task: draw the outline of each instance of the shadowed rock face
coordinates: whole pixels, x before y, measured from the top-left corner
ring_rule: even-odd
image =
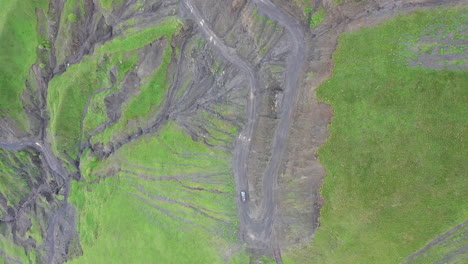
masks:
[[[230,155],[237,193],[248,189],[249,202],[237,204],[237,215],[240,219],[240,242],[247,244],[248,251],[257,257],[265,255],[275,258],[281,263],[279,250],[310,242],[319,224],[320,209],[324,203],[319,191],[326,172],[317,159],[316,151],[328,136],[327,125],[332,121],[331,107],[317,102],[314,89],[331,75],[332,64],[331,59],[340,33],[371,25],[393,16],[396,12],[422,7],[439,5],[444,1],[360,1],[337,6],[328,1],[310,1],[315,10],[326,8],[328,17],[319,27],[311,29],[309,25],[313,13],[306,15],[301,4],[285,0],[236,0],[126,1],[109,9],[104,8],[95,1],[87,0],[70,10],[76,14],[76,22],[70,23],[64,0],[50,0],[49,10],[37,10],[40,34],[51,47],[40,51],[37,63],[33,66],[22,98],[30,125],[27,129],[10,117],[2,116],[0,127],[0,160],[5,168],[5,182],[22,181],[10,191],[0,190],[0,233],[10,242],[28,251],[36,251],[39,263],[63,263],[83,254],[77,230],[78,212],[68,200],[71,181],[86,181],[80,166],[85,154],[103,161],[111,161],[117,151],[144,138],[156,135],[169,123],[176,123],[196,142],[201,142],[212,149],[227,151]],[[108,68],[105,64],[112,60],[104,56],[97,62],[96,71],[103,70],[108,81],[101,88],[96,80],[92,91],[86,94],[86,105],[79,111],[81,132],[69,140],[77,140],[76,156],[61,150],[55,135],[50,134],[52,110],[48,108],[50,84],[73,66],[90,61],[106,43],[128,38],[135,32],[159,26],[165,18],[176,16],[185,24],[171,39],[165,36],[125,53]],[[156,85],[151,80],[163,63],[167,63],[167,89],[160,104],[147,108],[147,116],[126,120],[125,108],[142,93],[145,86]],[[154,199],[183,206],[231,228],[235,224],[214,217],[197,206],[155,195]],[[211,183],[218,180],[217,175],[208,173],[197,175],[176,175],[179,182],[190,179],[196,182]],[[85,131],[86,115],[101,108],[103,122]],[[93,182],[117,175],[124,170],[117,161]],[[198,224],[160,208],[165,215],[194,226]],[[149,168],[137,168],[126,173],[148,180],[148,176],[136,171]],[[0,249],[0,256],[12,263],[19,262]],[[174,49],[168,63],[164,61],[164,53],[169,48]],[[206,191],[199,187],[184,186],[180,186],[192,192]],[[234,127],[237,134],[220,127],[220,123]],[[96,103],[93,98],[103,93],[102,104]],[[117,126],[107,141],[103,134]],[[132,194],[144,203],[149,203],[136,194]],[[157,93],[145,97],[156,98]],[[159,180],[175,181],[164,177]],[[419,59],[426,64],[424,56]]]

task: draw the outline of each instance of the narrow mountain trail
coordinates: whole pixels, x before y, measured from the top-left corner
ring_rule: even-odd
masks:
[[[292,38],[292,51],[288,59],[284,86],[285,94],[283,104],[283,109],[273,142],[273,154],[264,173],[263,186],[264,200],[263,198],[261,208],[252,208],[250,203],[238,203],[240,219],[240,227],[243,239],[251,248],[272,248],[274,243],[271,237],[273,224],[276,212],[274,198],[274,186],[277,181],[281,159],[286,149],[289,128],[291,124],[291,119],[297,95],[297,91],[300,81],[307,52],[306,44],[303,31],[300,25],[270,2],[263,0],[253,1],[262,12],[266,13],[269,17],[285,27]],[[224,43],[211,29],[191,0],[185,0],[184,3],[198,24],[207,41],[225,58],[249,76],[250,92],[247,110],[247,123],[237,138],[233,161],[233,169],[236,182],[237,191],[248,190],[247,162],[251,149],[251,141],[258,123],[261,103],[255,93],[261,89],[257,74],[251,66],[236,54],[233,48],[227,47]],[[255,218],[250,215],[252,210],[260,210],[260,217]]]

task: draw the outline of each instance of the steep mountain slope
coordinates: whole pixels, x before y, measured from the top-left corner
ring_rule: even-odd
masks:
[[[0,0],[4,9],[0,11],[0,56],[4,62],[0,68],[0,259],[7,263],[255,263],[282,262],[282,253],[286,262],[330,261],[325,236],[341,211],[330,215],[330,209],[340,205],[332,198],[330,188],[339,193],[354,190],[325,181],[322,198],[320,191],[327,170],[318,162],[317,150],[329,137],[328,128],[334,112],[329,105],[317,102],[315,88],[330,76],[333,68],[332,57],[341,33],[377,24],[402,12],[453,4],[456,9],[467,10],[457,1],[410,0],[406,1],[222,0],[40,0],[10,1]],[[427,38],[415,43],[411,36],[403,40],[422,49],[409,48],[411,62],[438,69],[444,66],[420,52],[430,44]],[[435,229],[393,258],[408,257],[431,239],[453,227],[452,222],[443,228]],[[344,157],[342,150],[326,152],[327,146],[320,156],[333,180],[335,162]],[[463,70],[464,63],[449,64],[451,72]],[[239,191],[248,192],[248,202],[240,202]],[[339,127],[339,104],[327,101],[333,105]],[[357,243],[351,237],[345,237],[342,243]],[[439,53],[450,46],[433,46]],[[343,262],[353,263],[354,258],[341,258]],[[448,60],[455,56],[440,54]],[[346,85],[347,78],[337,81]],[[348,97],[336,100],[346,103]],[[319,218],[325,203],[324,216]],[[461,210],[448,216],[466,212]],[[317,239],[312,243],[318,228]]]

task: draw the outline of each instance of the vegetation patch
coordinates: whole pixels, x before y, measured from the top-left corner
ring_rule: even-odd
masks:
[[[467,9],[442,8],[424,12],[419,11],[407,16],[397,18],[375,28],[344,35],[340,39],[338,48],[334,56],[335,66],[333,77],[319,87],[317,92],[320,99],[332,105],[335,111],[335,116],[330,127],[331,136],[327,144],[320,149],[319,156],[327,171],[322,193],[327,202],[322,210],[321,225],[312,244],[304,249],[294,250],[285,255],[286,263],[402,263],[411,255],[442,234],[468,219],[466,178],[468,167],[466,146],[468,142],[467,118],[468,114],[467,72],[462,72],[409,67],[407,60],[407,35],[419,39],[427,29],[436,25],[447,28],[460,26],[460,16],[466,16]]]
[[[110,87],[109,71],[116,65],[119,65],[124,59],[127,52],[138,49],[147,45],[156,39],[166,36],[171,36],[181,27],[180,22],[176,19],[171,17],[166,20],[160,25],[134,34],[125,39],[116,39],[96,49],[95,53],[90,56],[85,56],[80,64],[73,65],[66,70],[63,74],[54,78],[49,84],[48,102],[51,115],[50,128],[50,134],[56,143],[54,147],[56,153],[60,153],[74,160],[78,158],[84,110],[90,96],[97,90]],[[91,107],[91,117],[85,119],[86,130],[95,127],[101,122],[106,119],[103,109],[103,102],[101,97],[101,100],[93,101]],[[129,65],[120,66],[121,71],[129,71],[135,64],[135,59],[130,59]],[[101,95],[97,95],[98,99]]]
[[[333,2],[335,5],[339,5],[338,6],[343,4],[344,2],[344,0],[333,0]]]
[[[83,123],[83,127],[82,136],[87,137],[93,132],[102,124],[109,120],[107,116],[107,110],[105,102],[105,98],[112,93],[115,92],[115,89],[110,90],[106,89],[101,92],[94,95],[91,99],[88,106],[87,113],[84,118]],[[86,138],[81,139],[86,141]]]
[[[70,13],[67,17],[69,22],[70,22],[74,23],[78,21],[78,18],[76,14],[72,13]]]
[[[125,111],[124,117],[125,121],[141,117],[145,119],[155,111],[155,107],[159,106],[162,102],[170,84],[167,80],[168,69],[172,59],[173,48],[169,47],[164,51],[163,59],[162,63],[159,69],[158,68],[148,85],[141,87],[141,91],[140,95],[131,102],[128,107]]]
[[[31,251],[28,253],[25,252],[24,248],[18,246],[10,241],[13,241],[13,237],[6,237],[2,234],[0,234],[0,260],[5,261],[4,263],[18,263],[19,260],[22,263],[29,264],[38,263],[38,259],[36,255],[35,251]]]
[[[262,21],[266,21],[266,25],[270,25],[271,27],[277,31],[281,30],[279,26],[273,21],[264,16],[259,15],[258,10],[256,7],[253,11],[253,15],[255,19]]]
[[[23,151],[15,153],[16,152],[10,151],[0,150],[0,192],[7,200],[8,206],[17,207],[22,199],[23,199],[30,193],[31,185],[41,176],[37,168],[33,166],[32,156],[29,152]]]
[[[50,124],[50,135],[55,143],[53,146],[56,153],[60,153],[66,157],[77,160],[79,151],[82,122],[85,107],[89,98],[96,90],[110,85],[108,73],[112,66],[111,62],[108,57],[96,55],[92,57],[86,56],[81,63],[71,66],[67,71],[51,80],[49,84],[48,101],[48,105],[51,117]]]
[[[16,152],[12,151],[0,150],[0,194],[4,202],[6,202],[6,207],[0,203],[0,219],[3,220],[9,215],[7,211],[7,207],[19,208],[25,201],[34,189],[34,186],[39,185],[42,180],[43,175],[41,175],[40,168],[36,166],[37,158],[37,154],[29,151],[22,151]],[[12,225],[3,222],[1,225],[2,232],[0,234],[0,261],[6,260],[6,263],[15,263],[19,260],[23,263],[38,263],[35,250],[26,250],[22,247],[14,243],[13,234],[15,232],[10,229]],[[26,237],[31,237],[36,241],[36,245],[41,244],[43,231],[37,219],[29,214],[28,216],[31,220],[31,226],[27,232]],[[38,206],[39,211],[45,209]]]
[[[440,21],[435,25],[426,29],[420,37],[416,38],[412,36],[404,36],[408,39],[407,48],[407,54],[409,62],[411,66],[437,69],[460,70],[468,70],[468,45],[465,43],[468,38],[468,33],[465,26],[468,22],[468,16],[461,14],[453,18],[444,18],[452,26],[445,26]]]
[[[0,13],[0,41],[2,44],[0,51],[0,59],[2,62],[0,66],[0,117],[4,116],[8,116],[19,121],[26,127],[26,117],[24,113],[20,97],[25,88],[25,83],[31,66],[35,63],[37,58],[36,49],[38,45],[38,35],[36,31],[36,18],[35,8],[42,8],[46,13],[48,6],[48,1],[44,0],[34,1],[30,0],[16,1],[2,1],[2,10]]]
[[[411,264],[421,264],[444,263],[462,263],[466,257],[466,246],[468,239],[468,222],[466,222],[452,230],[437,239],[437,241],[431,241],[431,244],[421,250],[411,257],[406,263]]]
[[[101,5],[105,10],[110,11],[114,8],[115,8],[119,6],[125,2],[125,0],[102,0],[98,2],[102,3],[101,4]]]
[[[163,130],[156,134],[125,145],[104,162],[88,156],[83,158],[87,163],[82,164],[82,171],[87,171],[88,179],[94,182],[74,182],[70,201],[77,207],[79,214],[79,229],[84,255],[71,263],[99,263],[103,262],[122,263],[151,263],[157,261],[163,263],[224,263],[219,251],[235,241],[238,225],[235,204],[235,189],[228,155],[223,151],[211,149],[201,142],[195,142],[174,123],[169,123]]]
[[[261,57],[262,56],[265,55],[265,54],[269,49],[270,48],[267,44],[267,46],[265,46],[261,49],[259,53]]]
[[[319,25],[325,20],[326,15],[326,11],[324,8],[320,8],[322,9],[318,9],[315,13],[313,13],[310,19],[310,23],[309,24],[310,28],[315,28]],[[312,10],[311,11],[312,13]]]
[[[180,21],[171,17],[159,26],[154,28],[147,29],[135,34],[128,38],[115,40],[111,43],[101,48],[107,52],[118,52],[123,44],[129,51],[141,46],[143,42],[146,45],[157,39],[166,37],[168,45],[165,49],[162,62],[159,68],[155,70],[149,83],[140,87],[141,93],[136,97],[125,107],[123,116],[118,123],[110,127],[102,133],[93,138],[96,142],[101,142],[105,144],[109,143],[113,135],[126,129],[127,122],[130,120],[141,119],[146,119],[155,112],[162,102],[171,82],[167,81],[167,72],[171,62],[173,50],[170,45],[173,35],[178,33],[182,25]]]
[[[313,10],[312,5],[312,0],[295,0],[296,5],[297,5],[301,8],[303,8],[306,18],[308,18]]]

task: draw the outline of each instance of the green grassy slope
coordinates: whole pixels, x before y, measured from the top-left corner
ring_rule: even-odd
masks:
[[[411,53],[407,50],[431,29],[457,33],[462,25],[466,25],[467,10],[437,9],[398,18],[375,28],[344,35],[340,39],[339,46],[334,56],[335,66],[333,77],[320,86],[317,93],[320,99],[332,105],[335,111],[335,116],[330,127],[331,136],[328,142],[319,152],[321,162],[325,165],[328,173],[321,193],[327,201],[322,211],[321,224],[314,241],[308,248],[295,250],[286,255],[286,263],[402,263],[413,253],[438,236],[466,220],[468,216],[466,205],[468,194],[467,178],[468,108],[468,72],[441,71],[407,66]]]
[[[437,241],[430,241],[435,242],[422,249],[422,252],[418,252],[416,255],[412,256],[408,263],[409,264],[424,264],[443,263],[450,264],[461,263],[468,261],[468,255],[466,249],[467,242],[468,238],[468,221],[463,224],[458,226],[454,229],[450,230],[450,233],[447,233],[440,237],[439,237]]]
[[[1,45],[0,54],[0,84],[0,117],[5,115],[23,122],[25,126],[25,117],[20,99],[20,96],[25,87],[25,80],[31,65],[35,63],[36,59],[36,48],[38,44],[38,36],[36,30],[36,19],[35,8],[41,8],[46,11],[48,7],[48,0],[43,0],[35,1],[31,0],[17,1],[9,0],[11,1],[1,0],[0,5],[2,9],[0,12],[0,41]]]
[[[125,0],[101,0],[100,2],[102,7],[107,10],[112,10],[113,7],[117,7],[121,5],[121,4],[125,2]]]
[[[0,0],[0,4],[1,4],[3,8],[0,11],[0,28],[2,32],[8,17],[8,15],[15,6],[17,1],[1,0]]]
[[[9,151],[0,150],[0,173],[2,176],[0,179],[0,193],[7,199],[8,205],[14,207],[18,206],[20,201],[28,195],[30,191],[30,187],[28,183],[29,177],[25,177],[19,174],[18,171],[20,168],[24,168],[32,177],[37,176],[37,172],[30,170],[27,166],[31,161],[27,154],[23,152],[20,152],[16,155]]]
[[[224,255],[225,248],[235,242],[238,225],[235,204],[236,198],[228,153],[195,141],[175,123],[166,124],[160,131],[124,145],[108,158],[100,160],[88,149],[81,155],[79,151],[80,143],[103,122],[107,121],[105,97],[117,91],[127,73],[135,68],[141,58],[138,50],[161,38],[161,63],[140,83],[139,92],[122,105],[123,114],[120,120],[93,138],[95,142],[109,143],[114,135],[127,132],[138,127],[128,127],[127,123],[131,120],[147,123],[156,113],[170,85],[169,67],[174,59],[172,38],[183,28],[181,22],[176,17],[168,17],[160,25],[135,32],[130,30],[122,36],[96,48],[93,55],[84,57],[81,63],[71,66],[61,75],[54,78],[49,85],[48,101],[51,117],[49,130],[55,152],[61,157],[80,161],[80,171],[85,181],[73,182],[70,200],[78,209],[78,228],[83,254],[71,263],[223,263],[231,258],[233,263],[243,263],[248,257],[245,253]],[[202,117],[210,124],[216,124],[234,134],[218,136],[223,140],[215,145],[231,144],[237,129],[207,114]],[[118,70],[116,83],[112,88],[109,73],[114,66]],[[89,102],[88,112],[83,118],[85,106]]]
[[[78,64],[70,66],[63,74],[54,78],[49,85],[48,102],[51,116],[50,127],[50,133],[56,143],[54,146],[57,153],[63,154],[67,157],[77,160],[80,141],[80,134],[83,130],[81,122],[86,104],[90,96],[97,90],[110,87],[109,72],[112,67],[120,65],[120,61],[126,61],[124,58],[126,53],[141,48],[155,40],[164,37],[169,37],[177,33],[181,26],[180,22],[176,19],[172,17],[166,20],[158,26],[131,35],[125,38],[116,39],[96,49],[95,53],[91,56],[85,56],[82,62]],[[89,132],[90,128],[98,126],[93,119],[92,124],[86,122],[84,130]],[[101,121],[106,114],[102,112]],[[160,91],[161,97],[166,91]],[[141,106],[147,106],[142,103]]]
[[[10,151],[0,150],[0,194],[2,199],[6,199],[6,205],[14,208],[18,208],[30,194],[33,185],[36,185],[43,179],[39,169],[32,160],[37,159],[37,155],[27,151],[14,152]],[[0,263],[5,260],[11,261],[5,263],[16,263],[10,260],[20,260],[24,263],[37,263],[36,255],[36,251],[27,251],[23,248],[11,242],[13,239],[12,231],[8,230],[8,225],[1,223],[0,228],[4,231],[0,233]],[[32,224],[32,228],[28,231],[27,235],[35,239],[39,246],[42,242],[42,231],[39,226],[37,221],[33,220]],[[8,214],[5,207],[0,206],[0,219],[4,219]]]
[[[151,78],[147,84],[140,87],[141,93],[131,101],[123,106],[123,117],[118,122],[95,137],[93,139],[94,143],[101,142],[105,144],[109,143],[113,135],[128,129],[126,126],[129,120],[137,120],[145,122],[151,115],[152,117],[160,106],[169,87],[170,83],[168,79],[167,72],[172,61],[173,49],[171,46],[167,46],[164,51],[162,62],[160,66],[154,70]],[[139,43],[148,43],[152,40],[164,37],[166,37],[167,43],[171,43],[173,35],[177,33],[181,29],[181,25],[180,21],[174,18],[168,18],[161,26],[147,29],[128,38],[115,40],[111,43],[103,48],[106,52],[115,52],[121,49],[121,47],[125,42],[125,47],[132,49],[139,47]]]
[[[3,234],[0,234],[0,259],[1,263],[9,263],[5,261],[10,261],[10,263],[18,263],[19,260],[21,263],[30,264],[37,263],[37,259],[34,251],[30,252],[29,257],[23,248],[18,246],[10,242],[14,239],[11,237],[4,237]]]
[[[78,258],[75,263],[225,263],[219,252],[233,240],[237,229],[234,188],[228,155],[224,151],[212,150],[202,143],[195,142],[176,125],[170,122],[165,128],[156,135],[149,136],[124,146],[108,160],[100,162],[88,156],[83,157],[82,170],[89,183],[73,183],[71,202],[77,206],[79,213],[79,230],[84,253],[83,257]]]

